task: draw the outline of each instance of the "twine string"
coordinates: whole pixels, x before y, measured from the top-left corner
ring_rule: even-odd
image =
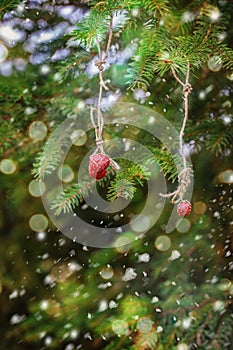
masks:
[[[191,181],[190,179],[191,175],[191,168],[187,166],[187,164],[184,147],[183,142],[183,138],[184,132],[188,118],[189,101],[188,100],[189,95],[192,91],[192,87],[189,82],[190,72],[190,63],[188,60],[187,64],[187,68],[186,77],[184,82],[178,77],[172,65],[171,67],[171,71],[174,77],[180,85],[184,86],[183,87],[184,111],[184,116],[182,126],[179,135],[179,143],[180,153],[182,157],[183,164],[183,168],[178,175],[178,185],[177,189],[173,192],[166,194],[160,193],[160,196],[167,198],[171,198],[171,202],[175,204],[182,200],[185,193]]]
[[[98,49],[98,60],[96,60],[95,64],[98,70],[99,74],[99,93],[98,98],[97,109],[92,106],[91,105],[90,113],[91,121],[93,126],[95,130],[96,150],[94,153],[98,153],[99,152],[105,154],[103,147],[103,134],[104,120],[103,115],[101,109],[101,104],[102,100],[103,90],[104,88],[107,92],[109,89],[104,82],[103,76],[103,72],[105,64],[106,64],[106,60],[108,57],[111,44],[113,31],[112,22],[112,16],[111,14],[110,20],[109,35],[106,49],[104,57],[100,44],[97,36],[96,40],[96,44]],[[97,113],[97,123],[95,122],[94,111],[98,112]]]
[[[97,109],[91,106],[90,113],[91,121],[93,126],[95,130],[95,135],[96,149],[94,153],[99,153],[106,154],[104,150],[103,143],[103,136],[104,120],[101,108],[103,89],[106,91],[109,91],[109,89],[104,82],[103,73],[107,58],[108,58],[113,34],[113,17],[111,13],[110,18],[109,32],[108,41],[104,55],[97,36],[96,40],[96,44],[98,49],[98,58],[95,62],[95,66],[97,67],[99,74],[99,93],[98,98]],[[120,168],[118,164],[112,159],[110,159],[110,163],[115,170],[119,170]],[[94,111],[97,113],[97,124],[95,121]]]
[[[96,125],[94,113],[97,109],[92,106],[91,105],[90,113],[91,121],[95,131],[95,135],[96,149],[94,153],[100,153],[105,154],[103,146],[103,135],[102,137],[103,131],[103,124],[101,124],[101,119],[100,121],[97,115],[97,123]]]

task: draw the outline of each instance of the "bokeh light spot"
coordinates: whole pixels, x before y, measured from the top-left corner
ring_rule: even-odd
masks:
[[[226,183],[231,184],[233,183],[233,170],[229,169],[227,170],[226,170],[220,173],[219,175],[219,179],[222,183]]]
[[[74,178],[74,173],[72,169],[69,165],[65,165],[65,166],[59,168],[58,171],[58,176],[62,181],[67,183],[72,181]]]
[[[35,214],[30,218],[29,223],[30,228],[34,231],[36,231],[38,232],[46,230],[46,229],[48,225],[48,220],[46,216],[42,214]]]
[[[233,81],[233,73],[229,73],[226,75],[227,79],[228,79],[232,81]]]
[[[221,282],[218,286],[221,291],[230,291],[231,287],[233,286],[233,282],[226,278],[225,278],[221,280]]]
[[[0,44],[0,63],[4,62],[8,55],[8,49],[2,44]]]
[[[46,308],[46,310],[45,308],[47,314],[51,316],[58,316],[60,311],[61,311],[61,309],[60,305],[56,300],[50,299],[51,300],[45,301],[41,306],[41,307],[46,306],[47,306]],[[47,301],[47,304],[45,303]]]
[[[191,226],[191,224],[189,220],[189,219],[184,218],[177,226],[177,228],[176,226],[178,232],[183,233],[184,233],[188,232]]]
[[[115,248],[118,253],[125,253],[129,251],[131,247],[131,242],[136,239],[135,238],[134,234],[129,232],[127,232],[119,236],[115,241]]]
[[[127,322],[123,320],[118,319],[114,321],[113,320],[112,327],[113,331],[118,335],[124,335],[128,334],[129,329],[128,324]]]
[[[130,221],[130,225],[134,231],[139,232],[147,231],[150,226],[150,220],[147,216],[143,215],[138,215],[135,220],[135,217],[131,223]]]
[[[194,13],[189,11],[185,11],[182,15],[182,20],[185,24],[186,23],[193,21],[195,19],[195,15]]]
[[[33,121],[29,127],[29,137],[35,141],[37,141],[41,140],[45,138],[47,134],[47,126],[41,121]]]
[[[194,203],[193,209],[196,214],[201,215],[199,214],[204,214],[206,210],[206,204],[204,202],[198,201]]]
[[[157,237],[155,241],[155,245],[156,249],[160,251],[164,251],[168,250],[171,246],[171,241],[169,237],[165,235],[160,235],[162,236]]]
[[[222,61],[220,57],[218,56],[212,56],[208,61],[208,67],[211,71],[216,72],[218,72],[222,67]]]
[[[15,172],[17,167],[16,166],[15,162],[13,160],[9,159],[3,159],[0,163],[0,169],[3,173],[9,175],[7,174],[11,174]]]
[[[209,14],[208,14],[212,22],[215,22],[219,20],[221,16],[221,13],[218,7],[212,6],[210,12],[209,10]]]
[[[29,184],[28,188],[29,190],[29,194],[30,192],[31,196],[35,197],[39,197],[44,194],[45,190],[45,186],[44,182],[40,180],[41,181],[36,180],[32,180]]]
[[[146,317],[139,319],[137,323],[137,326],[138,330],[142,332],[143,333],[147,333],[151,331],[153,324],[152,320],[149,318]]]
[[[114,273],[112,267],[108,266],[108,267],[103,268],[100,272],[101,277],[104,279],[111,279],[113,277]]]
[[[85,131],[81,130],[82,129],[78,129],[73,131],[70,137],[73,144],[77,146],[82,146],[86,143],[87,139],[87,135],[86,135]]]

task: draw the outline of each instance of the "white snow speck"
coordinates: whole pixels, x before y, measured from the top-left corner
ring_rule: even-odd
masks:
[[[68,264],[69,270],[72,272],[78,271],[82,269],[82,266],[79,264],[75,262],[71,262],[69,263]]]
[[[223,301],[219,300],[217,300],[213,305],[213,310],[216,311],[223,311],[225,308],[225,303]]]
[[[195,241],[199,240],[204,236],[200,235],[196,235],[195,237]]]
[[[127,281],[135,279],[137,277],[137,273],[135,272],[133,268],[127,268],[125,272],[125,274],[122,278],[123,281],[127,282]]]
[[[118,305],[115,301],[111,300],[109,303],[109,308],[112,309],[117,307]]]
[[[42,302],[41,300],[40,307],[41,310],[46,310],[47,309],[49,304],[47,300],[43,300]]]
[[[163,327],[162,326],[158,326],[156,330],[157,333],[161,333],[163,331]]]
[[[182,323],[183,328],[185,329],[189,329],[191,325],[192,321],[192,317],[188,317],[184,319]]]
[[[76,329],[72,329],[74,330],[71,330],[70,335],[71,339],[76,339],[78,337],[79,333]]]
[[[225,257],[228,257],[232,255],[231,251],[230,250],[226,252]]]
[[[138,256],[138,261],[141,262],[149,262],[150,258],[150,255],[148,253],[144,253],[144,254]]]
[[[67,346],[65,348],[65,350],[71,350],[75,349],[75,345],[71,343],[67,344]]]
[[[27,318],[26,317],[25,315],[14,314],[11,318],[10,320],[10,324],[13,325],[18,324]]]
[[[106,300],[101,300],[100,302],[98,311],[100,312],[104,311],[108,308],[108,304]]]
[[[45,285],[50,285],[52,287],[54,284],[54,279],[49,273],[46,277],[45,275],[44,282]]]
[[[47,347],[48,346],[52,343],[52,337],[48,336],[44,339],[44,343]]]
[[[18,290],[15,290],[9,295],[9,299],[13,299],[18,297]]]
[[[169,258],[170,261],[172,261],[180,258],[181,255],[179,251],[177,250],[172,250],[171,256]]]
[[[108,283],[103,284],[105,283],[102,283],[98,285],[98,289],[106,289],[112,286],[111,282],[106,282]]]
[[[155,295],[152,299],[152,303],[157,303],[159,300],[160,299],[156,296]]]
[[[90,333],[89,332],[85,334],[84,335],[84,339],[87,339],[92,340],[92,337]]]
[[[158,313],[161,313],[163,311],[161,309],[157,308],[154,310]]]

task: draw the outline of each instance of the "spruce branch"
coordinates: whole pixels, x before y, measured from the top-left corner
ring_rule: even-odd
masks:
[[[89,181],[83,181],[82,183],[74,184],[64,189],[64,192],[58,195],[53,202],[50,209],[55,210],[55,215],[59,216],[62,212],[66,213],[70,212],[82,202],[84,197],[88,195],[93,189],[96,185],[96,180],[93,179]],[[105,176],[105,177],[98,181],[98,185],[103,186],[111,177],[114,172],[111,168],[106,175]]]
[[[68,129],[64,134],[59,135],[55,132],[46,143],[43,150],[39,153],[34,162],[33,167],[32,173],[35,178],[43,180],[45,176],[50,174],[56,169],[64,155],[66,150],[71,144],[70,133]]]
[[[201,338],[205,328],[212,316],[212,312],[208,313],[206,318],[204,322],[203,324],[202,322],[201,328],[200,326],[196,334],[196,343],[199,347],[200,346],[202,345],[202,341]]]
[[[151,174],[146,168],[138,165],[133,164],[130,168],[126,166],[116,173],[116,176],[113,180],[112,177],[115,173],[115,169],[110,168],[104,178],[98,181],[98,186],[105,187],[106,183],[110,181],[110,183],[108,187],[108,191],[106,196],[109,201],[113,201],[119,197],[127,199],[129,198],[132,199],[137,189],[138,185],[143,186],[144,181],[148,179]],[[80,204],[85,196],[88,196],[96,185],[96,180],[92,180],[88,181],[83,181],[82,183],[74,184],[71,186],[65,188],[63,193],[59,194],[55,199],[52,204],[51,209],[55,211],[55,215],[60,215],[63,211],[63,213],[67,213],[71,211]]]
[[[122,170],[117,172],[115,179],[111,181],[108,188],[107,199],[113,201],[120,197],[127,199],[133,199],[133,198],[138,186],[144,186],[144,181],[148,180],[148,179],[151,174],[151,172],[144,166],[136,164],[127,164],[127,161],[122,168]]]
[[[2,19],[3,15],[6,13],[11,11],[11,10],[15,9],[15,8],[18,4],[22,2],[22,0],[1,0],[0,9],[0,19]]]
[[[231,122],[226,124],[223,120],[219,119],[214,119],[212,120],[204,120],[200,122],[196,125],[189,125],[186,130],[186,140],[190,141],[195,139],[195,144],[202,148],[204,147],[208,150],[216,155],[224,154],[223,153],[225,150],[230,149],[230,145],[232,144],[233,138],[233,123]]]
[[[127,199],[131,199],[133,198],[136,191],[136,188],[134,182],[129,180],[130,179],[123,178],[119,179],[115,178],[117,179],[113,180],[108,188],[107,199],[110,201],[114,201],[119,197]]]
[[[231,316],[228,309],[221,317],[218,323],[218,326],[216,331],[215,332],[214,337],[211,343],[211,348],[213,349],[217,349],[221,350],[222,348],[226,348],[226,346],[230,345],[232,341],[232,335],[233,323],[232,314]]]

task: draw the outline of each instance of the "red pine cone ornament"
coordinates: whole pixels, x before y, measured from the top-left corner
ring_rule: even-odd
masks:
[[[90,156],[89,161],[89,175],[93,178],[97,180],[102,179],[106,174],[106,170],[110,163],[110,161],[109,157],[104,154],[98,153],[100,154],[94,154]]]
[[[189,215],[191,211],[192,207],[190,202],[186,200],[182,201],[180,201],[177,208],[177,211],[180,216],[185,217]]]

